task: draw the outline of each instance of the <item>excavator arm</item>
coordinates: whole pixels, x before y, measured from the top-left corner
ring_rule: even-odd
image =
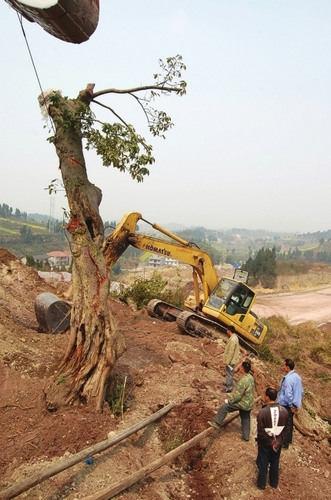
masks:
[[[131,212],[124,215],[124,216],[111,235],[106,238],[104,245],[104,255],[109,267],[112,267],[118,259],[130,245],[141,250],[180,261],[181,262],[188,264],[192,267],[194,287],[195,306],[201,305],[200,289],[202,285],[203,295],[202,302],[204,303],[218,283],[219,279],[210,256],[204,251],[190,242],[181,238],[155,223],[151,223],[145,220],[140,213],[135,212]],[[138,220],[142,220],[167,237],[169,239],[163,239],[148,235],[141,234],[136,231]]]

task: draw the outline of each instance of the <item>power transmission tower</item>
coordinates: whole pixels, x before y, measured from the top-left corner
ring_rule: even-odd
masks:
[[[49,232],[51,232],[54,230],[55,220],[55,195],[51,194],[50,197],[50,205],[49,224]]]

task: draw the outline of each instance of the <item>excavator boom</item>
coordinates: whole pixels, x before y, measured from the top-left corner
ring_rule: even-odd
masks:
[[[199,284],[201,284],[203,291],[202,303],[207,299],[219,281],[217,273],[212,261],[208,253],[196,246],[172,233],[159,225],[151,223],[144,219],[140,213],[132,212],[124,215],[122,219],[111,235],[106,238],[104,245],[104,255],[109,266],[112,267],[118,259],[130,245],[141,250],[179,261],[190,265],[193,270],[193,276],[196,307],[200,302],[201,298],[200,295]],[[137,233],[136,227],[139,220],[142,220],[158,231],[167,236],[169,240],[143,234]]]

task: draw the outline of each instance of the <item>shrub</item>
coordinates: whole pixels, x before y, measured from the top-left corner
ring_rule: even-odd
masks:
[[[283,342],[279,347],[278,352],[282,359],[289,358],[293,359],[296,363],[301,361],[300,346],[299,342]]]
[[[278,339],[276,340],[285,339],[288,337],[288,333],[291,327],[290,326],[283,317],[277,316],[272,316],[264,320],[264,322],[268,329],[267,337],[267,341],[272,342],[273,339]]]
[[[331,380],[331,376],[324,370],[317,370],[315,374],[315,376],[318,380],[319,379],[324,382],[330,382]]]
[[[256,349],[258,353],[259,358],[265,361],[273,363],[277,363],[279,361],[278,360],[274,355],[269,346],[265,344],[266,343],[256,347]]]
[[[183,428],[181,425],[176,431],[176,433],[171,432],[165,439],[164,446],[166,453],[167,453],[175,449],[184,443],[185,439],[184,438]]]
[[[138,309],[139,310],[147,306],[148,302],[152,299],[157,298],[164,301],[181,308],[183,307],[184,299],[184,293],[177,281],[175,289],[165,289],[168,283],[166,279],[162,278],[161,274],[155,271],[152,275],[150,279],[139,278],[130,286],[123,290],[118,294],[118,298],[124,302],[133,301]]]
[[[167,284],[167,280],[163,279],[160,273],[154,272],[151,279],[139,278],[130,286],[125,289],[120,293],[119,298],[125,302],[132,300],[136,305],[139,310],[146,306],[151,299],[160,297],[164,288]]]
[[[262,247],[257,253],[254,258],[251,257],[246,261],[242,267],[242,269],[248,271],[250,275],[252,280],[258,280],[264,288],[271,288],[275,285],[277,276],[276,263],[276,255],[275,246],[271,249]]]
[[[315,339],[320,336],[320,332],[311,322],[307,322],[297,325],[291,327],[291,333],[292,337],[300,339],[302,341],[306,341],[309,345],[309,342]]]
[[[125,377],[123,384],[116,384],[110,393],[106,398],[106,402],[108,403],[110,410],[115,417],[123,416],[124,411],[127,409],[126,402],[126,384],[127,378]]]
[[[312,360],[318,363],[329,364],[331,364],[331,341],[327,341],[327,342],[316,344],[310,351],[310,356]]]

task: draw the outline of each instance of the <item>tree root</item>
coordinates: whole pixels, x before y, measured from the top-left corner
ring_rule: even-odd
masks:
[[[304,436],[309,437],[315,440],[316,441],[321,441],[325,439],[329,439],[330,437],[327,433],[323,432],[321,435],[317,430],[310,431],[303,425],[299,422],[296,416],[294,416],[293,422],[296,429]]]

